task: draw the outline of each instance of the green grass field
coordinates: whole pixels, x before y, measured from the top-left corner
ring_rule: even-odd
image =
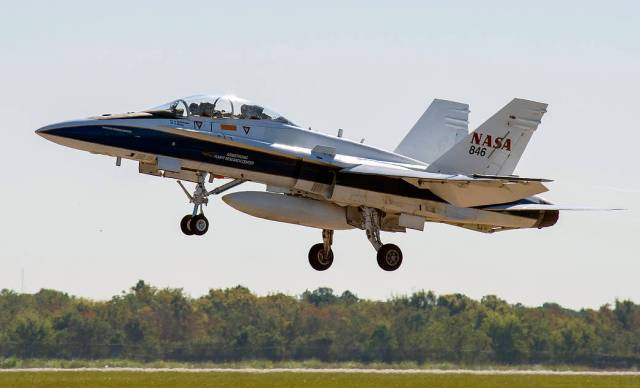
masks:
[[[166,387],[188,386],[193,387],[303,387],[307,388],[322,387],[433,387],[447,388],[480,387],[486,388],[517,387],[608,387],[640,387],[640,377],[635,376],[515,375],[426,374],[384,374],[362,373],[296,373],[292,372],[274,373],[210,372],[196,373],[166,372],[88,372],[65,371],[61,372],[8,372],[0,373],[0,387],[137,387],[141,386]]]

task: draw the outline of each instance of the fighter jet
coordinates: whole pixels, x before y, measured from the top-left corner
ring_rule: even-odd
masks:
[[[210,196],[218,195],[249,181],[265,184],[265,191],[240,191],[222,196],[222,200],[235,209],[256,217],[322,229],[322,242],[311,246],[307,259],[314,270],[325,271],[331,266],[334,258],[332,247],[334,230],[363,229],[377,254],[377,263],[385,272],[399,269],[404,256],[398,246],[382,242],[380,232],[404,232],[409,229],[422,231],[426,222],[443,223],[485,233],[515,229],[550,227],[557,222],[561,208],[537,196],[546,190],[545,179],[519,177],[513,173],[533,133],[538,128],[548,104],[515,98],[473,131],[468,130],[469,105],[451,101],[435,99],[393,152],[344,138],[341,130],[334,136],[304,128],[265,107],[231,95],[199,95],[176,100],[161,106],[133,113],[111,114],[49,125],[35,131],[38,135],[61,145],[116,158],[118,167],[123,158],[139,162],[139,173],[175,179],[193,205],[192,212],[181,219],[180,228],[188,236],[203,236],[210,227],[203,210]],[[211,190],[205,185],[221,179],[231,179]],[[189,191],[182,181],[195,182],[195,190]]]

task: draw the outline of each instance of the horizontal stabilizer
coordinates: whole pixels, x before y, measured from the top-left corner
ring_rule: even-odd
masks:
[[[502,177],[505,179],[475,178],[471,176],[434,173],[423,171],[417,171],[404,168],[377,166],[360,165],[354,167],[342,169],[341,173],[349,173],[375,175],[400,178],[417,187],[429,190],[444,200],[455,206],[462,207],[472,207],[513,202],[548,190],[539,180],[528,180],[524,178],[515,178],[510,176]]]
[[[548,190],[541,182],[510,182],[483,180],[472,181],[461,183],[457,181],[444,182],[424,181],[404,178],[407,181],[418,187],[428,189],[441,198],[453,205],[459,207],[473,207],[494,204],[511,202],[548,191]]]
[[[443,180],[461,182],[495,181],[506,182],[552,182],[553,180],[542,178],[533,178],[521,177],[513,175],[482,175],[474,174],[470,176],[457,174],[449,174],[435,173],[426,171],[414,170],[408,168],[397,166],[363,165],[356,166],[342,169],[341,172],[350,173],[372,175],[380,175],[392,177],[407,178],[418,178],[422,180],[443,181]]]
[[[619,211],[625,209],[617,208],[600,208],[578,207],[571,207],[563,206],[552,204],[503,204],[501,205],[492,205],[481,208],[484,210],[494,210],[517,211],[528,211],[549,210],[572,211]]]
[[[527,181],[548,182],[553,182],[553,180],[544,178],[535,178],[521,177],[514,175],[490,175],[475,174],[471,175],[475,178],[484,179],[493,179],[509,181]]]

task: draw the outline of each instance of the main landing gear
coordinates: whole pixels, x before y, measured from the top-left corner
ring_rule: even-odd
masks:
[[[386,271],[395,271],[400,267],[403,257],[401,249],[397,246],[393,244],[382,244],[380,237],[380,215],[378,210],[370,208],[362,207],[363,225],[368,239],[377,252],[377,260],[379,267]]]
[[[313,269],[319,271],[323,271],[328,269],[332,265],[333,261],[333,253],[331,247],[333,240],[333,230],[323,230],[322,233],[323,239],[323,243],[319,243],[312,246],[309,252],[308,256],[309,262]]]
[[[208,192],[205,186],[205,178],[207,173],[201,172],[197,172],[198,182],[192,195],[179,180],[178,183],[188,198],[190,203],[194,204],[192,214],[188,214],[183,217],[180,223],[180,228],[185,235],[193,235],[200,236],[205,234],[208,230],[210,225],[208,220],[203,213],[203,205],[207,204],[209,195],[216,195],[237,186],[245,181],[240,179],[236,179],[232,181],[222,185]]]
[[[393,244],[382,244],[380,237],[380,214],[378,210],[370,208],[362,207],[361,212],[363,218],[362,227],[365,231],[368,239],[377,252],[377,263],[384,271],[394,271],[398,269],[402,263],[403,256],[400,248]],[[323,238],[323,243],[316,244],[312,246],[309,252],[309,262],[313,269],[320,271],[327,270],[333,262],[334,257],[331,247],[333,240],[333,230],[323,230],[322,234]]]

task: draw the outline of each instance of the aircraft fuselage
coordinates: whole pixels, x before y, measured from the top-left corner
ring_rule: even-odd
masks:
[[[340,168],[360,164],[388,164],[423,169],[427,166],[416,160],[346,139],[330,136],[290,125],[259,120],[192,118],[167,118],[142,114],[119,118],[104,117],[56,124],[40,129],[38,133],[50,140],[63,145],[94,153],[134,160],[147,165],[158,165],[158,157],[175,159],[184,171],[206,171],[216,176],[247,180],[334,203],[340,206],[366,206],[376,208],[390,214],[405,214],[423,217],[427,220],[489,230],[490,227],[511,228],[526,228],[540,226],[540,215],[516,216],[504,213],[473,208],[461,208],[450,205],[429,190],[421,189],[403,180],[390,177],[346,174],[340,172]],[[328,148],[336,154],[315,153],[314,149],[318,144]],[[387,228],[391,231],[404,229],[397,225]],[[324,163],[330,160],[333,164]]]
[[[103,116],[51,125],[37,130],[38,134],[56,143],[93,153],[116,157],[116,166],[123,158],[139,162],[139,173],[176,179],[193,206],[193,211],[182,218],[180,228],[185,235],[204,235],[210,226],[202,208],[211,195],[218,195],[247,181],[266,184],[266,191],[242,191],[224,195],[222,200],[239,211],[261,218],[322,229],[323,242],[312,246],[309,252],[309,262],[314,269],[321,271],[328,269],[333,261],[332,243],[334,230],[361,228],[376,251],[378,264],[385,271],[395,271],[402,262],[402,251],[398,246],[381,242],[380,231],[404,232],[408,229],[423,230],[425,222],[439,222],[487,233],[503,230],[552,226],[558,220],[558,209],[534,195],[547,191],[543,179],[521,178],[511,174],[546,109],[546,104],[515,98],[475,131],[468,134],[467,119],[469,111],[468,105],[436,99],[393,152],[345,139],[308,130],[294,124],[276,112],[234,96],[204,96],[200,95],[178,100],[143,112]],[[205,184],[207,175],[211,183],[216,178],[232,179],[210,191]],[[197,185],[191,194],[181,181],[191,181]]]

